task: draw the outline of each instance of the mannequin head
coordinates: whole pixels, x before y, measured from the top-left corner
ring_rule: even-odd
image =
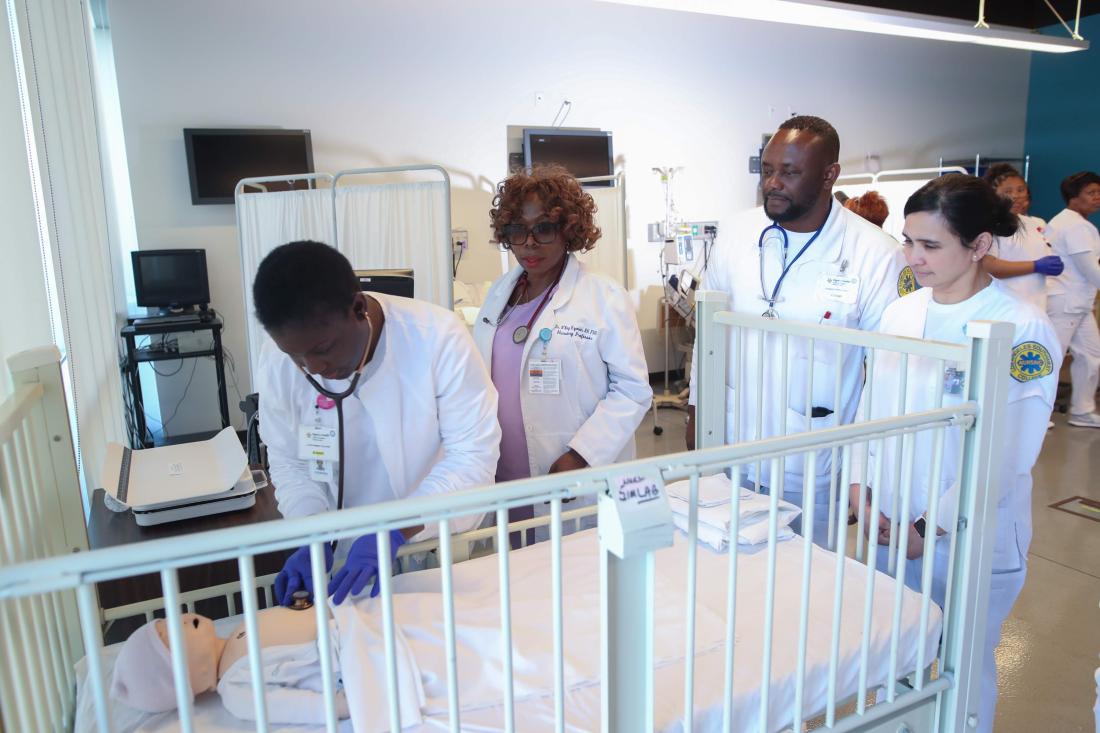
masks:
[[[161,618],[143,625],[126,640],[116,662],[111,689],[112,697],[132,708],[153,713],[175,709],[177,705],[173,680],[167,622]],[[183,613],[181,627],[186,655],[186,664],[192,694],[196,695],[215,689],[217,685],[218,664],[226,643],[215,634],[213,622],[204,616]]]

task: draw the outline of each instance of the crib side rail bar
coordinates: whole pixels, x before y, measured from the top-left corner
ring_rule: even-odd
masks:
[[[1005,367],[1009,361],[1014,325],[1007,323],[971,322],[966,329],[972,345],[969,363],[968,398],[982,405],[972,428],[964,434],[964,457],[959,484],[959,516],[955,532],[958,549],[954,556],[951,576],[956,580],[947,588],[944,653],[941,673],[954,678],[954,682],[943,694],[938,731],[962,731],[976,726],[980,699],[985,623],[988,608],[1002,452],[1003,416],[1007,400],[1009,372]]]

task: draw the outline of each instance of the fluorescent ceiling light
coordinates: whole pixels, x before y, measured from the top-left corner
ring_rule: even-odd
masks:
[[[601,0],[621,4],[823,28],[994,46],[1033,51],[1063,53],[1089,49],[1089,41],[1045,35],[1019,29],[977,27],[965,21],[920,14],[876,9],[825,0]]]

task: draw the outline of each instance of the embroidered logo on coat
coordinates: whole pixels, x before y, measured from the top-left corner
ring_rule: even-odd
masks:
[[[1013,378],[1020,382],[1030,381],[1050,375],[1053,370],[1053,362],[1047,349],[1039,343],[1034,341],[1021,342],[1013,348],[1010,371]]]
[[[914,274],[910,266],[906,265],[901,271],[898,277],[897,284],[897,293],[900,298],[917,290],[921,287],[917,282]]]

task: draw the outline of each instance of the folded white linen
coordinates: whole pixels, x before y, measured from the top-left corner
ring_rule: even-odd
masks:
[[[722,474],[699,478],[698,538],[718,550],[722,550],[727,546],[732,528],[732,514],[730,504],[730,479]],[[766,541],[768,537],[771,497],[741,487],[739,498],[738,543],[744,545],[755,545]],[[669,500],[676,526],[686,532],[689,508],[690,486],[689,481],[681,481],[668,485]],[[801,514],[800,508],[782,499],[778,499],[777,536],[781,540],[794,536],[788,525]]]
[[[759,521],[749,525],[739,525],[738,538],[739,545],[746,546],[752,546],[767,543],[769,532],[769,523],[765,521]],[[723,552],[728,548],[729,538],[729,533],[707,524],[700,522],[697,529],[697,536],[698,540],[718,551]],[[688,519],[686,515],[673,512],[674,525],[687,535],[688,529]],[[788,525],[777,525],[777,541],[793,538],[794,533]]]
[[[711,507],[729,503],[731,499],[729,478],[722,473],[713,475],[700,477],[698,484],[698,507]],[[666,487],[670,497],[686,502],[690,500],[690,479],[671,483]],[[747,490],[742,488],[742,498]]]

